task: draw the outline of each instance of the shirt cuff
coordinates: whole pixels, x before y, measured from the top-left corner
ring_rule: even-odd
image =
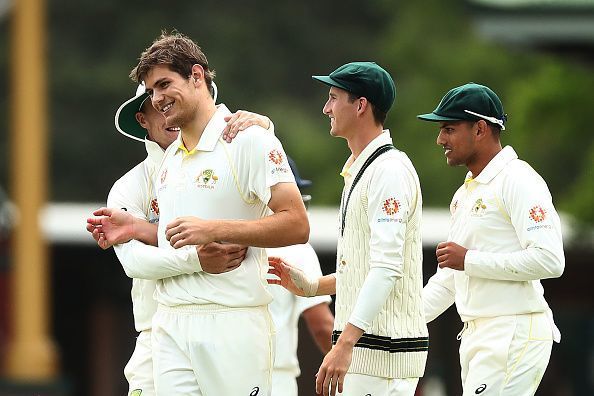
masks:
[[[203,270],[201,266],[197,250],[197,246],[193,245],[191,246],[190,246],[188,251],[189,257],[188,255],[188,260],[192,267],[196,268],[196,272],[202,272]]]

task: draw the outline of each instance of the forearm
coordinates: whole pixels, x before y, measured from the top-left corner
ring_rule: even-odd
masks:
[[[367,276],[359,293],[355,306],[349,319],[350,323],[364,330],[368,329],[372,322],[384,305],[390,294],[398,277],[396,271],[386,267],[372,267]]]
[[[334,273],[332,274],[323,276],[319,278],[318,289],[315,295],[319,296],[328,295],[332,295],[336,294],[336,278]]]
[[[133,223],[133,234],[132,239],[142,242],[148,245],[154,246],[158,246],[158,242],[157,235],[158,225],[138,218],[134,218]]]
[[[428,323],[432,321],[440,315],[455,302],[455,293],[442,285],[430,279],[427,285],[424,287],[422,292],[424,313],[426,322]]]
[[[344,329],[341,333],[336,343],[336,347],[343,348],[348,348],[352,349],[364,333],[364,330],[357,327],[351,323],[347,323]]]
[[[286,211],[281,211],[257,220],[216,220],[212,221],[211,227],[215,241],[222,241],[235,243],[248,246],[261,247],[278,247],[306,243],[309,237],[309,224],[306,213]]]
[[[302,315],[305,320],[308,329],[320,351],[325,354],[331,349],[332,345],[331,341],[334,318],[327,303],[321,303],[310,308],[304,311]]]
[[[154,280],[180,275],[198,272],[202,270],[195,247],[191,246],[185,248],[174,250],[168,250],[144,244],[135,240],[123,244],[114,246],[115,252],[127,275],[131,278]]]
[[[559,277],[563,272],[565,264],[564,255],[562,249],[546,249],[535,247],[509,253],[498,253],[482,252],[474,250],[470,250],[466,253],[464,267],[465,273],[469,276],[498,280],[525,281]]]

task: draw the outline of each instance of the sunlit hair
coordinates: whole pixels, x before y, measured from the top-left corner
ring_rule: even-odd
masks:
[[[141,54],[138,65],[131,70],[129,77],[134,81],[139,83],[145,79],[149,71],[154,67],[160,65],[167,65],[170,69],[185,78],[190,78],[192,74],[192,69],[193,65],[197,64],[201,65],[204,70],[204,76],[209,90],[212,94],[212,82],[215,76],[215,71],[209,68],[206,56],[198,45],[188,37],[176,31],[169,33],[162,31],[160,36],[145,50]]]
[[[380,110],[372,103],[368,101],[372,108],[372,111],[376,124],[379,125],[383,126],[385,122],[387,115],[387,113]],[[349,92],[348,93],[348,99],[350,103],[352,103],[356,100],[360,98],[362,96],[358,96]]]

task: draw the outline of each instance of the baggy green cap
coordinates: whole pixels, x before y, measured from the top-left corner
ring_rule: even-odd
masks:
[[[143,141],[147,135],[147,130],[140,125],[136,119],[136,113],[139,112],[144,102],[148,97],[144,83],[141,83],[137,88],[135,96],[124,102],[118,109],[115,115],[115,125],[117,130],[124,135],[131,138],[139,141]]]
[[[438,122],[441,121],[457,121],[461,120],[472,121],[477,121],[482,119],[501,128],[501,130],[505,130],[505,123],[508,117],[504,112],[503,106],[498,96],[491,89],[486,86],[470,82],[467,84],[451,89],[442,99],[435,110],[431,113],[423,114],[416,116],[421,120]]]
[[[327,76],[312,76],[312,78],[328,85],[340,88],[355,95],[364,97],[380,110],[386,113],[389,111],[395,100],[395,85],[393,80],[389,73],[374,62],[352,62],[339,67]]]

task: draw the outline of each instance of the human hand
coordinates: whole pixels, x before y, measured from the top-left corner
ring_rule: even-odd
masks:
[[[189,217],[179,217],[167,225],[166,230],[166,239],[170,242],[171,246],[177,249],[187,245],[205,245],[216,240],[213,236],[214,235],[211,221],[205,220],[195,217],[187,216]]]
[[[115,209],[103,207],[93,212],[94,217],[88,218],[86,228],[92,235],[99,247],[105,250],[114,245],[127,242],[133,238],[134,234],[134,219],[132,215],[125,211],[120,209]]]
[[[464,271],[464,262],[467,249],[453,242],[442,242],[437,245],[436,252],[437,261],[440,268],[451,268],[457,270]]]
[[[240,131],[242,131],[253,125],[258,125],[265,129],[270,128],[270,120],[268,117],[258,114],[242,110],[238,110],[238,111],[230,115],[224,117],[224,120],[228,122],[223,131],[222,138],[230,144]]]
[[[295,295],[308,297],[315,296],[319,285],[319,279],[309,279],[304,272],[297,268],[292,266],[279,257],[268,257],[269,267],[268,273],[276,276],[281,279],[267,279],[268,283],[282,286]]]
[[[216,274],[228,272],[240,266],[241,262],[246,258],[247,247],[241,245],[215,242],[212,242],[207,244],[196,247],[201,266],[203,271],[212,274]]]
[[[326,355],[316,375],[316,394],[327,396],[336,396],[336,391],[343,393],[344,378],[351,363],[353,348],[348,346],[337,343]]]

